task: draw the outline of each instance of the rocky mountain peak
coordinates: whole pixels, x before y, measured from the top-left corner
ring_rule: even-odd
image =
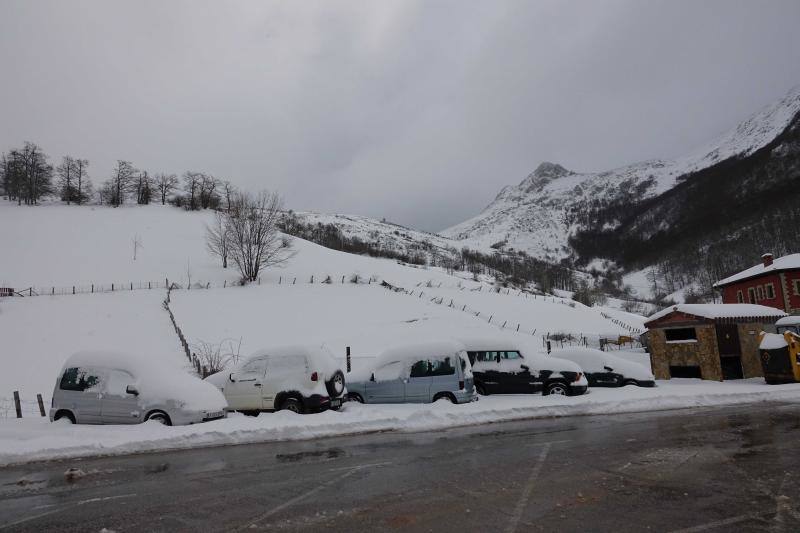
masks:
[[[565,176],[574,174],[559,164],[548,162],[542,162],[531,174],[527,176],[520,185],[520,188],[529,192],[539,189],[543,187],[553,180]]]

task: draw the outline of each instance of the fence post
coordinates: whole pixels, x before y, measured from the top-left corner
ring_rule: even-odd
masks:
[[[282,276],[279,276],[279,286],[282,282]]]
[[[72,294],[75,295],[75,286],[73,286],[72,289]]]
[[[114,283],[112,283],[111,286],[111,290],[113,293],[114,289]]]
[[[465,303],[463,307],[462,306],[462,311],[465,311],[466,305]]]
[[[45,410],[43,399],[41,394],[37,394],[37,398],[40,414],[42,417],[46,417]]]
[[[310,283],[313,284],[314,282],[314,277],[315,276],[311,275]]]
[[[148,285],[148,286],[149,291],[152,287],[151,288],[151,283],[149,280]]]
[[[223,288],[226,288],[226,282],[228,281],[224,280],[224,283]]]
[[[343,274],[342,278],[342,282],[340,283],[344,284],[344,281],[345,277]]]
[[[351,347],[347,345],[346,350],[346,368],[348,373],[352,372],[351,371]]]
[[[18,391],[14,391],[13,393],[16,415],[17,418],[22,418],[22,414],[20,398],[19,393]]]
[[[508,321],[504,321],[503,326],[502,324],[502,328],[505,328],[505,326],[507,322]]]
[[[493,316],[494,315],[490,315],[489,322],[490,323],[491,323]]]
[[[94,284],[92,284],[91,287],[91,293],[95,292],[94,291]]]
[[[295,276],[292,283],[293,285],[296,284],[296,279],[297,279]]]
[[[130,283],[130,288],[131,292],[133,289],[133,285],[131,281]]]
[[[520,328],[520,324],[518,322],[518,325],[516,329],[517,333],[518,332]]]
[[[54,295],[54,287],[52,287],[52,290],[51,295]]]

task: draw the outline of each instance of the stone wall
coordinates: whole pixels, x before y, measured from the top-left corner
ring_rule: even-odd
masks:
[[[697,342],[666,342],[664,329],[657,328],[650,330],[650,337],[651,365],[656,379],[671,379],[669,366],[700,366],[703,379],[722,381],[722,373],[718,351],[715,329],[713,325],[696,325]]]

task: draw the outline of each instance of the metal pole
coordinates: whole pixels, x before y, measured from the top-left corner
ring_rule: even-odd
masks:
[[[41,394],[37,394],[37,398],[40,414],[42,417],[46,417],[45,410],[43,399]]]

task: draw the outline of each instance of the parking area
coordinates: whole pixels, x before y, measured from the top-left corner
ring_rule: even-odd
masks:
[[[0,469],[0,528],[24,531],[106,529],[115,530],[225,531],[236,530],[328,531],[457,530],[469,531],[604,530],[627,531],[793,531],[800,526],[795,496],[800,480],[792,474],[800,445],[792,436],[800,410],[800,404],[772,404],[633,415],[532,420],[420,434],[376,434],[301,442],[248,445],[112,458],[42,463]],[[70,480],[64,474],[72,467],[80,473]]]

